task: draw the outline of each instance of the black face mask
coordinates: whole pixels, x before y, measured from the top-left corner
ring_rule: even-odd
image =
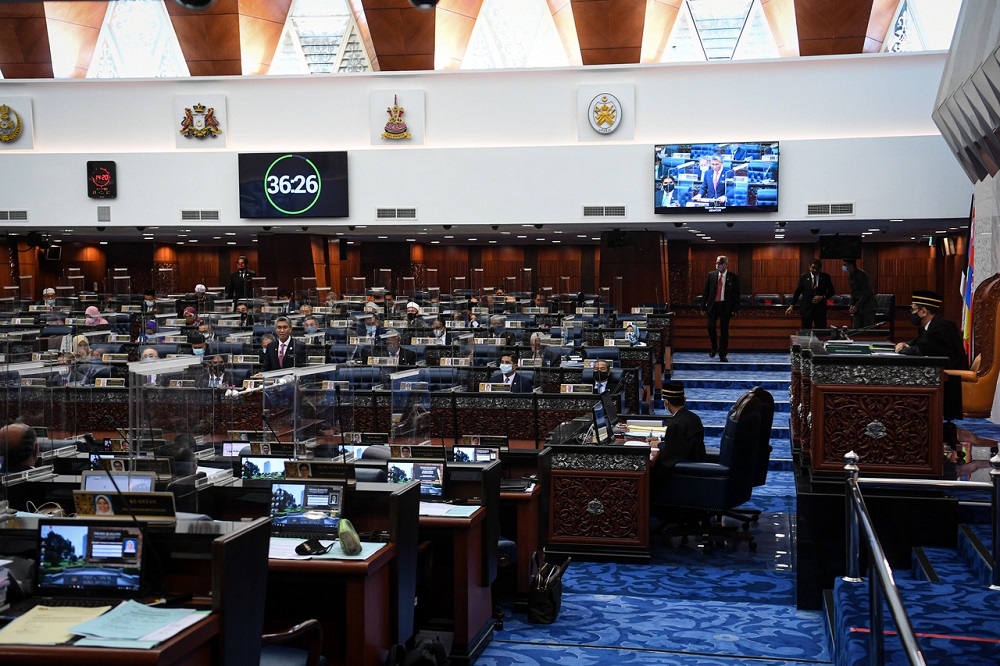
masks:
[[[910,322],[915,326],[921,326],[922,320],[919,314],[915,313],[910,313]]]
[[[669,184],[669,183],[663,186],[664,191],[668,192],[672,192],[674,189],[674,184]]]
[[[417,315],[416,313],[408,313],[407,316],[408,321],[412,321],[416,319]]]
[[[605,382],[608,380],[609,374],[607,371],[595,370],[593,374],[595,381],[600,382]]]

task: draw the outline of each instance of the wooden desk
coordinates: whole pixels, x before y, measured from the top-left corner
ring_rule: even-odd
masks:
[[[104,648],[100,647],[77,647],[70,645],[0,645],[0,662],[6,666],[50,664],[66,664],[72,666],[124,666],[147,665],[166,666],[176,664],[180,666],[211,666],[220,662],[217,644],[221,624],[217,615],[212,614],[168,640],[149,650]]]
[[[314,559],[310,560],[268,560],[267,627],[270,621],[276,630],[314,617],[323,624],[324,638],[323,652],[329,663],[351,666],[379,666],[384,663],[392,641],[390,637],[391,620],[390,567],[396,555],[396,544],[389,543],[365,560]]]
[[[444,619],[449,626],[444,628],[453,632],[454,641],[450,657],[453,663],[462,664],[473,663],[492,640],[493,634],[491,591],[489,583],[484,581],[483,560],[481,552],[486,511],[482,507],[466,518],[419,516],[421,540],[430,540],[434,547],[434,559],[431,585],[435,588],[434,598],[429,600],[432,610],[431,616]],[[424,628],[434,630],[433,626]]]
[[[528,594],[531,562],[531,555],[539,549],[539,518],[541,499],[543,492],[539,485],[535,484],[529,492],[501,492],[501,525],[509,524],[508,514],[513,513],[513,520],[515,524],[517,549],[516,589],[518,597],[524,597]]]

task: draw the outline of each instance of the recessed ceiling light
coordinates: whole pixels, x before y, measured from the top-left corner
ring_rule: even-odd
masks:
[[[377,239],[388,239],[388,236],[381,235],[377,237],[379,238]]]
[[[416,242],[416,239],[414,238],[405,238],[406,242]]]
[[[870,236],[874,233],[872,232],[863,232],[862,231],[861,236]]]
[[[511,233],[512,232],[506,231],[500,231],[501,235],[510,235]]]
[[[235,245],[238,244],[234,241],[227,241],[227,245]]]
[[[357,227],[362,229],[367,228],[367,225],[356,225]]]
[[[433,240],[432,239],[431,244],[440,244],[440,241],[436,240]]]
[[[467,239],[469,240],[467,241],[473,242],[478,240],[478,238],[472,237],[471,237]]]
[[[454,235],[445,235],[444,238],[447,239],[454,239]]]
[[[349,245],[353,245],[356,243],[353,241],[348,240],[347,243]]]
[[[258,241],[259,240],[255,238],[250,241],[253,243],[257,243]]]
[[[945,234],[948,232],[945,230],[938,230],[933,233],[937,234]]]
[[[216,237],[212,237],[214,241],[215,240],[219,240],[222,238],[218,236],[214,236]]]
[[[902,222],[905,220],[901,219],[890,219],[889,222]]]
[[[198,239],[189,239],[188,243],[189,242],[191,243],[195,243],[199,242]]]
[[[545,238],[536,238],[536,241],[545,241]]]
[[[228,236],[235,236],[238,235],[234,232],[225,232],[225,235]]]
[[[179,245],[183,245],[186,243],[183,241],[177,241],[176,244]]]
[[[591,240],[594,241],[600,241],[600,238],[598,237],[592,237]]]
[[[554,230],[553,234],[559,234],[564,233],[560,230]]]
[[[561,240],[555,239],[554,240],[553,238],[552,243],[561,243]]]
[[[108,241],[100,241],[99,244],[102,245],[107,245],[108,243]]]
[[[525,239],[528,237],[525,235],[518,235],[517,238],[520,239]]]
[[[178,237],[183,238],[187,237],[189,235],[184,233],[180,233],[179,232]]]
[[[958,230],[958,227],[949,227],[949,230]]]
[[[708,242],[715,242],[715,239],[708,239]]]
[[[587,238],[587,235],[585,234],[578,234],[577,237],[580,238]]]
[[[872,232],[876,232],[880,231],[880,228],[869,228],[868,231]]]

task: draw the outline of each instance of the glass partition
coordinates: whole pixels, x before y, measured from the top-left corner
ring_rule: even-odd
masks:
[[[418,368],[391,373],[390,378],[392,393],[392,421],[391,444],[403,447],[429,443],[431,436],[430,391],[425,372]],[[405,451],[402,455],[406,457]]]

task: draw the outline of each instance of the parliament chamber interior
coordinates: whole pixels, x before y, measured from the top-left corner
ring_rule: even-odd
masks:
[[[862,663],[881,653],[889,663],[997,663],[998,558],[1000,302],[993,179],[1000,156],[992,129],[975,128],[1000,109],[1000,63],[976,35],[998,10],[958,2],[848,0],[840,13],[798,0],[684,0],[674,3],[507,0],[373,1],[111,0],[107,2],[14,2],[0,6],[0,146],[4,170],[0,288],[0,661],[5,663],[320,664]]]

